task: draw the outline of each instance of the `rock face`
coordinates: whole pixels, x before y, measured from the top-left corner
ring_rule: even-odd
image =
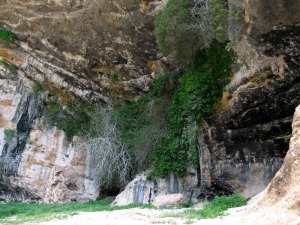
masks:
[[[157,55],[156,44],[153,34],[153,16],[159,8],[164,5],[166,1],[138,1],[134,0],[124,1],[86,0],[73,0],[69,1],[59,0],[36,0],[28,1],[6,0],[0,2],[0,28],[7,27],[17,34],[18,46],[13,49],[14,57],[6,58],[22,69],[24,76],[36,81],[50,85],[92,102],[99,101],[106,101],[110,98],[124,101],[137,99],[142,94],[150,88],[152,78],[151,73],[159,71],[159,64]],[[2,48],[1,56],[7,56]]]
[[[156,43],[153,34],[153,17],[159,8],[165,5],[167,1],[135,1],[73,0],[69,1],[59,0],[26,1],[12,0],[0,0],[0,29],[6,28],[11,30],[18,36],[15,44],[7,44],[0,42],[0,182],[0,194],[7,198],[32,199],[50,203],[71,201],[82,201],[98,197],[99,191],[93,181],[87,178],[86,150],[81,148],[82,140],[75,138],[71,140],[61,131],[53,127],[46,127],[40,117],[38,109],[38,98],[32,93],[34,84],[39,83],[43,84],[45,88],[56,95],[59,101],[63,101],[66,93],[91,102],[107,102],[112,99],[118,101],[132,101],[137,99],[150,88],[154,74],[160,72],[162,64],[157,54]],[[12,69],[8,67],[7,63],[14,65]],[[5,135],[9,130],[10,136]]]
[[[81,147],[81,140],[75,137],[70,143],[63,132],[54,128],[47,128],[43,122],[38,119],[38,99],[30,91],[31,87],[25,86],[30,82],[25,80],[13,81],[5,78],[5,73],[2,69],[0,83],[0,170],[0,195],[5,198],[40,200],[49,203],[53,203],[71,201],[84,201],[90,198],[95,199],[99,194],[92,182],[85,177],[86,173],[86,153],[85,149]],[[7,133],[8,130],[13,131],[12,135]]]
[[[278,170],[288,149],[289,140],[291,136],[291,123],[294,110],[300,102],[300,68],[299,64],[300,56],[300,29],[299,24],[300,16],[291,13],[295,8],[300,9],[299,0],[285,6],[282,1],[246,1],[243,6],[241,1],[231,1],[232,7],[244,7],[247,32],[235,46],[234,48],[237,53],[240,68],[235,74],[224,95],[221,106],[216,115],[209,119],[203,126],[200,136],[200,148],[201,184],[216,192],[221,191],[237,190],[247,197],[251,197],[263,190]],[[271,5],[266,16],[262,13]]]
[[[0,0],[0,29],[7,28],[17,34],[17,42],[7,46],[1,43],[0,52],[0,188],[3,194],[21,198],[40,199],[45,202],[83,201],[89,198],[95,198],[99,195],[96,185],[86,177],[86,156],[79,138],[67,139],[64,133],[54,128],[43,126],[38,110],[38,98],[32,94],[32,86],[37,82],[44,84],[61,99],[60,93],[67,93],[92,102],[107,102],[111,99],[123,101],[132,101],[138,98],[150,88],[153,76],[161,70],[163,62],[157,54],[152,22],[153,18],[159,8],[164,6],[167,1],[154,1],[132,0],[125,1],[83,0],[26,0]],[[251,197],[264,189],[283,163],[291,135],[291,125],[294,109],[300,102],[300,13],[300,4],[298,0],[283,1],[279,0],[270,1],[229,0],[230,9],[242,9],[245,17],[245,32],[234,45],[239,65],[238,71],[234,74],[216,114],[203,123],[200,135],[200,163],[201,173],[193,172],[183,179],[179,179],[173,174],[164,179],[155,178],[147,182],[143,174],[127,186],[120,204],[151,202],[156,195],[182,193],[186,199],[195,197],[200,198],[216,193],[224,193],[236,190],[240,192],[246,197]],[[3,64],[3,59],[12,64],[18,69],[17,75]],[[279,177],[273,184],[282,185]],[[292,168],[284,167],[287,171]]]
[[[290,140],[289,150],[287,153],[282,166],[266,189],[266,192],[259,205],[263,206],[267,206],[278,205],[279,207],[291,209],[299,212],[300,208],[300,195],[299,191],[300,175],[299,177],[300,169],[300,106],[298,106],[295,112],[292,125],[292,136]]]
[[[247,206],[242,208],[232,209],[229,211],[230,215],[225,217],[211,220],[205,220],[195,223],[199,225],[203,224],[208,225],[218,224],[223,225],[231,224],[260,225],[271,225],[275,224],[286,225],[295,225],[300,223],[299,213],[300,209],[299,199],[300,199],[299,193],[300,171],[300,106],[298,106],[294,115],[292,126],[292,136],[290,140],[289,149],[287,153],[282,166],[266,189],[261,193],[251,200]]]

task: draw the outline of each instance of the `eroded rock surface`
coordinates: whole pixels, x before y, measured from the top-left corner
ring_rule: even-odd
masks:
[[[82,149],[82,140],[68,137],[61,131],[53,127],[46,126],[39,114],[39,99],[32,93],[34,85],[38,83],[42,84],[47,91],[55,94],[61,103],[69,94],[90,102],[127,101],[134,101],[151,88],[153,76],[161,71],[162,62],[157,54],[156,43],[153,33],[153,17],[161,7],[165,5],[167,1],[135,1],[73,0],[69,1],[59,0],[26,1],[12,0],[0,0],[0,29],[6,28],[11,30],[18,36],[15,44],[7,44],[0,42],[0,153],[0,192],[7,197],[15,197],[21,199],[35,199],[50,203],[72,201],[84,201],[90,198],[95,199],[100,193],[93,181],[86,177],[86,149]],[[16,133],[10,138],[5,137],[4,132],[6,128]],[[8,70],[7,63],[12,64],[15,71]]]
[[[300,105],[296,109],[293,119],[292,128],[292,136],[290,140],[289,149],[287,153],[282,166],[265,190],[250,201],[249,205],[245,207],[229,210],[230,215],[219,219],[207,220],[200,221],[195,224],[221,224],[241,224],[252,225],[256,224],[263,225],[271,225],[275,224],[286,225],[296,225],[300,223],[300,219],[299,215],[300,209],[299,199],[300,199],[299,193],[300,173]]]
[[[64,133],[54,128],[43,127],[37,113],[37,98],[31,93],[34,83],[39,82],[58,95],[58,99],[63,98],[60,94],[68,93],[91,102],[115,100],[130,101],[137,99],[150,88],[153,75],[161,70],[163,65],[157,52],[153,32],[153,16],[167,1],[144,1],[64,0],[1,0],[0,5],[0,28],[8,28],[17,34],[16,44],[1,45],[0,56],[17,67],[18,71],[17,78],[10,75],[8,69],[0,65],[0,187],[3,192],[13,194],[21,198],[41,199],[46,202],[60,202],[95,198],[99,195],[92,181],[86,178],[85,152],[81,150],[80,139],[67,140]],[[198,183],[215,193],[225,193],[235,190],[239,191],[246,197],[250,197],[263,190],[281,166],[289,145],[292,117],[295,108],[300,102],[300,46],[300,11],[299,1],[259,1],[229,0],[230,8],[240,8],[245,14],[246,32],[233,47],[235,51],[240,65],[225,93],[218,113],[203,124],[200,141],[200,162],[201,174],[195,172],[189,179],[181,180],[172,174],[165,179],[148,182],[142,179],[132,185],[126,197],[132,202],[148,202],[157,194],[183,193],[187,197],[194,191],[193,197],[201,197],[206,194],[197,189]],[[4,128],[15,129],[17,135],[8,140],[4,136]],[[279,179],[276,184],[281,185]]]
[[[194,169],[189,169],[188,173],[184,178],[180,178],[173,173],[171,173],[164,179],[156,177],[151,177],[153,178],[147,180],[147,175],[144,173],[139,174],[126,186],[125,190],[120,193],[116,198],[112,204],[115,205],[126,205],[134,203],[141,203],[148,204],[153,202],[156,197],[161,196],[167,196],[180,193],[182,197],[179,199],[186,201],[194,199],[199,195],[200,195],[201,191],[198,186],[198,174]]]
[[[0,196],[9,199],[13,198],[23,200],[39,200],[49,203],[55,203],[71,201],[85,201],[88,199],[95,199],[99,193],[92,181],[86,178],[86,149],[83,148],[81,139],[75,137],[71,142],[62,131],[58,130],[54,127],[45,126],[45,123],[38,117],[38,99],[31,91],[30,82],[22,79],[18,80],[5,79],[6,71],[2,69],[0,83],[0,184]],[[6,134],[5,130],[10,130],[13,134]]]
[[[233,47],[237,53],[240,67],[233,77],[222,100],[222,105],[217,114],[208,120],[202,127],[200,146],[201,184],[216,192],[223,192],[234,190],[241,192],[246,198],[251,197],[264,189],[280,167],[288,148],[291,131],[292,116],[296,107],[300,102],[300,68],[299,64],[300,58],[300,28],[298,24],[300,20],[299,15],[290,14],[290,6],[283,7],[280,1],[267,2],[272,6],[269,13],[274,14],[273,20],[269,15],[263,16],[262,10],[266,9],[266,2],[253,2],[245,1],[244,7],[247,26],[247,34]],[[291,4],[300,9],[298,0]],[[231,1],[238,6],[243,1]],[[281,14],[275,16],[275,10],[281,8],[276,13]]]
[[[110,98],[129,101],[139,98],[144,92],[148,91],[152,80],[151,74],[160,71],[155,39],[153,35],[153,17],[158,9],[164,5],[166,1],[138,1],[134,0],[122,1],[88,0],[80,1],[76,0],[66,1],[38,0],[25,1],[7,0],[0,2],[0,27],[7,27],[17,34],[18,42],[13,51],[14,57],[7,57],[4,50],[0,51],[0,56],[4,56],[10,61],[14,63],[31,79],[55,87],[92,102],[99,101],[106,101]],[[19,63],[15,62],[18,57]]]

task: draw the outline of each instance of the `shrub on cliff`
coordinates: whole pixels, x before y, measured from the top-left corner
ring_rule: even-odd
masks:
[[[154,22],[155,28],[154,33],[157,40],[159,51],[165,56],[173,60],[178,64],[186,66],[194,64],[194,60],[197,52],[202,49],[208,48],[214,39],[220,42],[224,42],[229,39],[232,41],[237,38],[238,33],[241,33],[242,26],[242,12],[235,10],[230,11],[229,9],[227,0],[169,0],[166,7],[157,15]],[[229,38],[228,31],[231,31],[232,34]]]
[[[155,34],[160,52],[164,55],[173,59],[180,63],[187,65],[187,64],[191,64],[195,54],[198,49],[203,45],[202,41],[196,31],[190,29],[190,25],[192,22],[192,18],[190,12],[191,1],[187,0],[169,0],[164,10],[161,11],[156,17],[154,23],[155,27],[154,34]]]
[[[16,39],[16,35],[11,31],[6,29],[0,29],[0,37],[2,40],[4,44],[5,45],[9,43],[14,43],[15,39]]]
[[[91,122],[91,113],[94,109],[92,105],[86,102],[81,101],[77,100],[70,100],[64,104],[60,103],[51,96],[46,100],[44,100],[41,109],[42,113],[45,117],[47,123],[55,126],[59,129],[65,131],[67,135],[71,137],[75,135],[84,135],[85,131],[89,129],[91,125],[90,120]]]
[[[117,125],[117,127],[120,132],[120,137],[123,143],[127,146],[132,158],[132,162],[134,166],[135,172],[139,172],[148,168],[149,164],[151,164],[150,157],[152,151],[155,145],[159,143],[165,134],[167,127],[167,108],[170,102],[169,97],[165,95],[167,93],[171,94],[172,85],[170,83],[170,77],[167,73],[163,73],[159,77],[155,79],[155,84],[151,91],[142,97],[139,101],[120,105],[116,108],[112,114],[112,119]]]
[[[18,74],[18,69],[8,61],[5,59],[0,59],[0,63],[7,71],[7,75],[12,79],[16,79]]]
[[[13,138],[16,137],[17,137],[17,131],[14,129],[9,128],[5,128],[4,131],[4,136],[6,137],[4,138],[8,140]]]

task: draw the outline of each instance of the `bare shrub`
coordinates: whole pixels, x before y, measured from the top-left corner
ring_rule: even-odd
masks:
[[[112,108],[111,106],[105,107],[98,106],[95,111],[92,118],[92,125],[90,130],[87,134],[87,140],[85,144],[87,149],[87,156],[88,176],[98,184],[100,189],[108,189],[128,184],[129,174],[132,168],[128,151],[125,145],[120,141],[120,137],[116,127],[116,124],[111,121],[110,116]]]
[[[190,25],[190,29],[196,31],[201,37],[202,42],[201,47],[201,49],[209,47],[214,37],[214,33],[212,29],[213,13],[210,4],[209,0],[193,0],[192,2],[192,6],[190,9],[191,14],[192,18],[192,21]]]

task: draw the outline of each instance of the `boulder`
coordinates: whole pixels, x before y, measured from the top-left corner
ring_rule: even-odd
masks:
[[[186,177],[180,178],[173,173],[172,172],[167,176],[165,178],[153,177],[151,179],[147,179],[146,173],[142,173],[137,175],[116,198],[112,205],[126,205],[134,203],[139,203],[148,204],[153,202],[156,197],[161,196],[166,196],[179,193],[183,195],[185,199],[194,199],[203,194],[201,189],[197,187],[198,181],[198,172],[189,167]]]
[[[157,196],[155,197],[152,204],[157,207],[172,206],[177,205],[184,200],[184,198],[183,194],[168,194],[170,195],[165,195]]]

